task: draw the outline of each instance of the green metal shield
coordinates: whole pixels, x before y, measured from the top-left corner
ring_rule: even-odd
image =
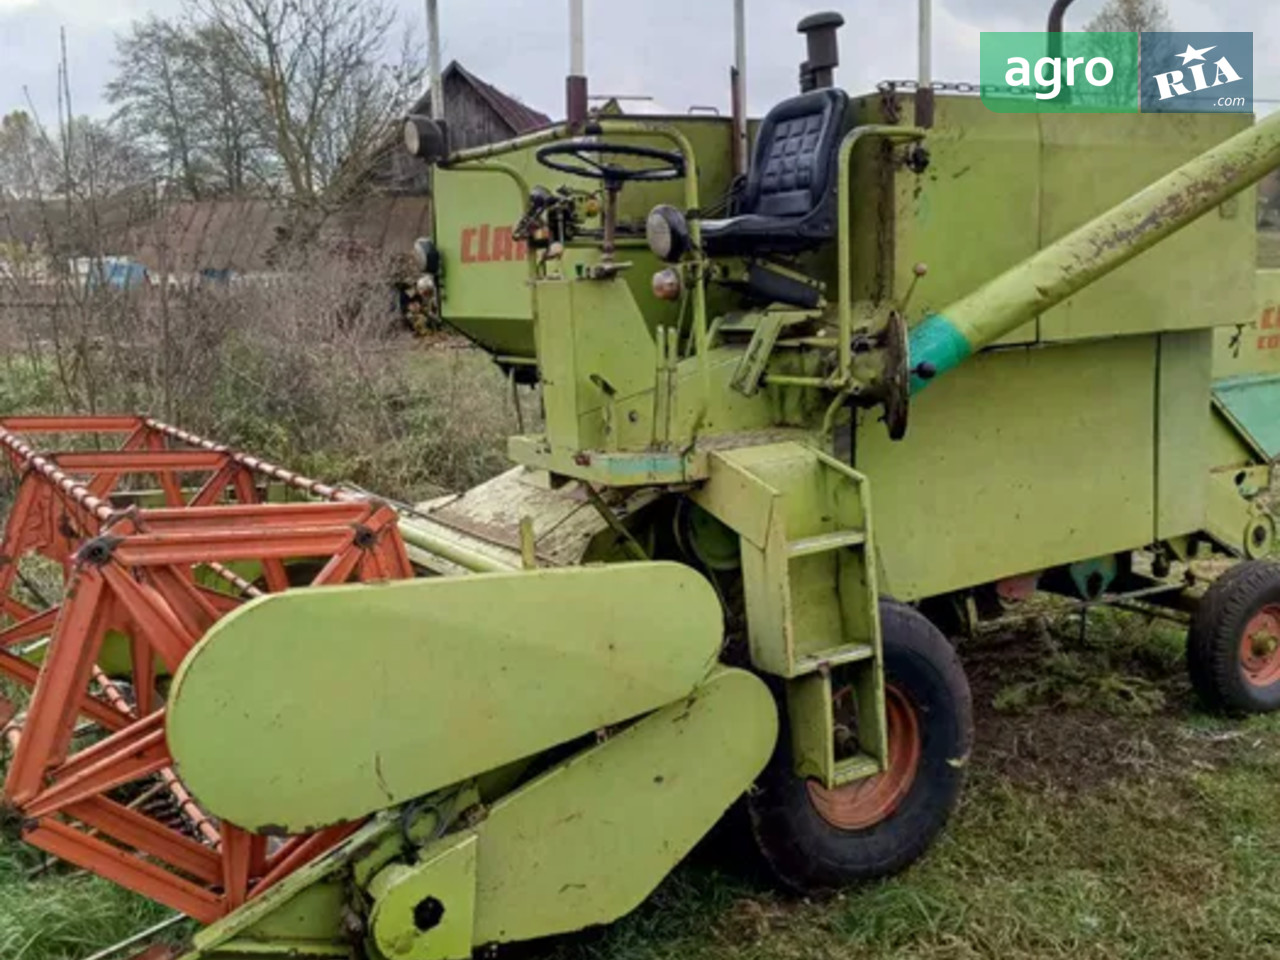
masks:
[[[360,818],[686,697],[717,661],[722,633],[722,614],[715,592],[694,570],[677,564],[645,563],[404,582],[385,585],[300,590],[253,602],[221,621],[188,657],[174,682],[167,720],[169,744],[185,781],[208,811],[254,832],[293,834]]]

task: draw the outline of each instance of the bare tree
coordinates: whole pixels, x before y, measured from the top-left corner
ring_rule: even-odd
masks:
[[[192,197],[260,191],[286,194],[304,206],[348,194],[367,175],[371,162],[421,79],[419,59],[407,43],[396,49],[390,39],[395,15],[386,0],[191,0],[182,19],[150,19],[133,25],[117,42],[117,73],[107,89],[122,123],[156,151],[166,176]]]
[[[1085,29],[1091,32],[1124,32],[1167,31],[1172,29],[1172,22],[1164,0],[1109,0],[1093,20],[1088,23]]]
[[[257,96],[256,114],[263,138],[278,163],[282,182],[295,199],[306,203],[349,191],[367,172],[371,160],[422,75],[406,48],[400,51],[400,61],[392,63],[388,42],[395,15],[382,0],[353,3],[348,0],[192,0],[191,21],[217,39],[217,53],[235,73],[251,82]]]
[[[166,178],[178,184],[186,194],[196,199],[215,194],[241,194],[254,176],[269,178],[258,128],[255,85],[232,67],[223,53],[225,39],[217,26],[188,24],[153,18],[133,24],[129,32],[117,38],[116,76],[107,84],[108,99],[118,107],[117,119],[140,143],[146,143],[156,154]]]
[[[108,100],[123,106],[118,117],[139,138],[154,145],[170,175],[176,178],[191,196],[198,198],[204,190],[204,178],[199,166],[198,147],[193,141],[192,121],[197,112],[198,98],[191,79],[188,60],[189,40],[180,27],[154,17],[134,23],[129,33],[117,39],[117,75],[107,86]]]

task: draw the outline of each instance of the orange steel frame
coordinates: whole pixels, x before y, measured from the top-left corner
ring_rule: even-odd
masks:
[[[13,752],[3,790],[6,821],[19,825],[24,840],[61,859],[82,867],[207,924],[225,915],[330,849],[359,825],[347,824],[304,836],[268,839],[206,816],[175,775],[165,736],[161,677],[172,674],[213,623],[251,598],[290,587],[288,560],[320,564],[310,586],[409,578],[414,575],[391,506],[323,484],[145,417],[23,417],[0,420],[0,454],[21,478],[0,548],[0,675],[32,690],[26,713],[15,717],[0,704],[1,739]],[[64,589],[61,602],[41,610],[13,594],[20,583],[19,560],[33,552],[63,565]],[[75,435],[124,438],[116,448],[39,453],[26,437]],[[152,819],[128,796],[166,788],[191,829]],[[128,637],[129,675],[109,678],[98,664],[107,633]],[[165,506],[131,506],[119,486],[126,477],[154,477]],[[282,503],[263,502],[261,482],[297,490],[304,499]],[[260,584],[247,583],[227,565],[244,561],[260,563]],[[102,735],[85,745],[79,724],[87,722]],[[21,653],[46,639],[41,661]],[[207,586],[216,576],[227,589]]]

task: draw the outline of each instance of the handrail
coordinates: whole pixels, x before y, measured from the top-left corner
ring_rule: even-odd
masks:
[[[896,140],[920,140],[928,135],[923,128],[885,125],[864,125],[855,128],[846,135],[840,146],[838,173],[838,247],[839,303],[838,374],[841,386],[848,386],[852,375],[852,344],[853,316],[851,246],[852,241],[851,190],[850,175],[854,148],[866,137],[880,137]]]

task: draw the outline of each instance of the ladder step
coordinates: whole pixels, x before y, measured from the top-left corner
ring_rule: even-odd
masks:
[[[792,559],[852,547],[864,545],[866,541],[865,531],[847,530],[823,534],[794,541],[788,544],[788,554]]]
[[[850,644],[830,649],[801,655],[796,658],[794,676],[800,676],[818,671],[823,668],[831,669],[848,664],[874,659],[874,648],[869,644]]]

